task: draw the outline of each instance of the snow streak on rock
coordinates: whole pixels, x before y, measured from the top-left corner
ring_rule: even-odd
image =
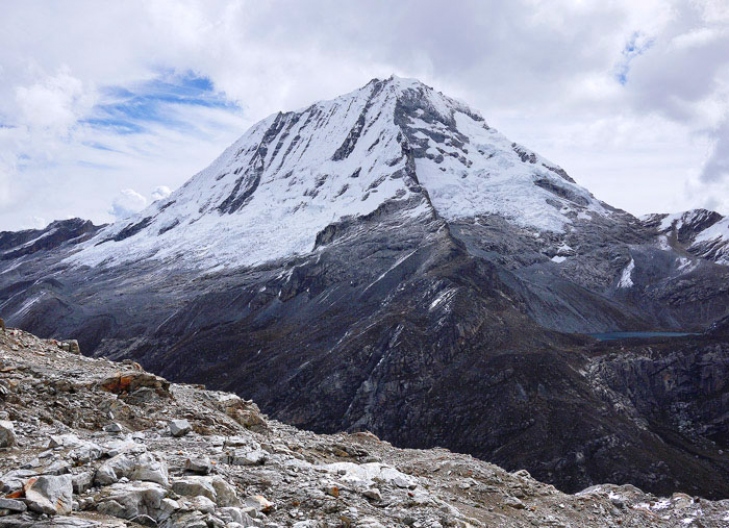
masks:
[[[632,273],[635,268],[635,263],[632,258],[629,263],[623,271],[618,285],[619,288],[631,288],[634,284],[632,278]]]

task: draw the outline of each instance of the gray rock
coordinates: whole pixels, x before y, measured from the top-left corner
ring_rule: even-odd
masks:
[[[264,465],[268,459],[268,453],[260,449],[248,450],[240,449],[229,453],[223,457],[224,461],[227,463],[235,465],[252,466]]]
[[[504,505],[517,509],[525,509],[525,505],[522,501],[515,497],[511,496],[508,496],[502,501]]]
[[[212,469],[212,464],[211,460],[207,457],[200,458],[188,458],[185,462],[185,470],[193,473],[197,473],[203,475],[207,475]]]
[[[376,518],[372,517],[365,517],[357,522],[355,526],[357,528],[385,528],[385,526],[379,522]]]
[[[165,526],[168,526],[176,528],[209,528],[204,515],[198,511],[190,511],[175,516],[174,519],[170,519]]]
[[[4,509],[8,510],[12,512],[23,512],[27,510],[27,507],[25,503],[19,500],[10,499],[4,498],[0,498],[0,510]]]
[[[57,346],[61,349],[74,354],[81,354],[79,343],[76,339],[69,339],[71,340],[60,341]]]
[[[368,489],[363,492],[363,496],[373,501],[378,501],[382,500],[382,498],[380,490],[376,488],[372,488]]]
[[[190,423],[184,419],[179,420],[174,420],[170,421],[169,425],[169,429],[170,433],[173,437],[181,437],[187,434],[192,431],[192,427]]]
[[[321,528],[322,524],[317,521],[313,520],[308,520],[304,521],[301,521],[294,523],[292,528]]]
[[[94,479],[94,473],[90,471],[86,471],[72,476],[72,484],[73,490],[75,494],[83,494],[92,487]]]
[[[116,456],[138,447],[136,443],[128,439],[124,438],[125,439],[115,439],[111,442],[105,443],[102,449],[102,454],[112,458]]]
[[[17,441],[13,423],[10,421],[4,420],[0,420],[0,448],[12,447],[16,445]]]
[[[115,422],[108,425],[104,426],[103,430],[107,432],[114,433],[120,433],[124,431],[124,427],[120,424]]]
[[[54,460],[51,464],[45,467],[42,471],[43,474],[54,475],[60,475],[69,473],[71,467],[71,463],[66,460]]]
[[[220,518],[229,524],[234,523],[244,526],[250,526],[254,523],[252,519],[243,509],[236,507],[222,507],[217,510],[217,512]]]
[[[264,497],[260,495],[254,495],[256,496],[247,497],[244,502],[245,506],[252,508],[256,511],[264,513],[268,513],[274,509],[275,505]]]
[[[200,495],[181,501],[183,510],[195,511],[199,511],[203,513],[212,513],[216,508],[216,503],[209,498],[205,496]]]
[[[173,514],[180,509],[180,504],[176,501],[169,498],[164,498],[161,502],[158,512],[157,519],[161,522],[166,520]]]
[[[177,479],[172,483],[172,490],[179,495],[189,497],[204,496],[214,501],[216,500],[217,495],[210,480],[203,477],[191,477],[187,478]]]
[[[84,441],[81,445],[69,452],[69,457],[77,463],[83,464],[100,459],[105,450],[100,446],[92,442]]]
[[[154,482],[166,487],[169,487],[168,468],[165,459],[157,453],[141,452],[143,453],[123,453],[116,456],[107,461],[98,468],[94,481],[101,485],[110,485],[125,477],[131,480],[136,480]]]
[[[73,434],[64,434],[60,435],[51,435],[49,441],[48,448],[57,448],[61,447],[70,448],[76,448],[82,446],[84,443],[77,435]]]
[[[163,518],[169,517],[169,505],[163,502],[167,492],[162,486],[153,482],[129,482],[127,483],[116,483],[102,489],[99,497],[97,509],[100,513],[130,520],[142,515],[146,515],[157,521]]]
[[[94,389],[93,376],[111,376],[117,368],[112,362],[61,354],[50,370],[46,358],[31,346],[10,354],[0,345],[0,362],[26,361],[31,368],[10,372],[23,388],[23,401],[0,413],[0,419],[23,414],[14,424],[20,448],[0,454],[0,496],[22,497],[23,483],[39,475],[32,471],[15,469],[34,459],[45,472],[51,464],[72,462],[73,513],[69,516],[17,511],[17,502],[26,507],[24,500],[0,503],[0,528],[120,528],[130,526],[237,528],[256,526],[262,528],[346,526],[353,528],[377,528],[399,526],[418,528],[500,526],[507,528],[537,526],[601,528],[634,525],[649,528],[698,523],[707,528],[725,528],[726,501],[699,500],[681,493],[670,497],[653,497],[632,486],[598,485],[572,496],[534,480],[525,472],[508,473],[488,463],[444,450],[400,450],[369,435],[344,433],[321,436],[272,421],[259,431],[248,432],[218,408],[219,394],[189,385],[172,385],[173,400],[163,400],[142,409],[113,410],[129,427],[145,434],[115,438],[101,431],[97,409],[119,396]],[[54,412],[44,399],[54,379],[73,379],[79,390]],[[265,451],[269,460],[265,465],[230,465],[224,461],[225,439],[233,436],[231,452]],[[183,408],[192,423],[200,424],[199,434],[177,439],[168,434],[169,415]],[[137,480],[143,466],[169,461],[174,471],[169,486]],[[81,460],[74,453],[98,438],[104,445],[96,450],[116,453],[116,460]],[[182,474],[187,461],[209,457],[219,457],[208,475]],[[97,468],[114,483],[92,489]],[[58,422],[74,415],[67,429]],[[83,444],[68,451],[76,436]],[[52,437],[57,447],[43,449]],[[88,424],[76,429],[74,423]]]
[[[148,515],[145,514],[141,514],[131,519],[133,523],[140,524],[143,526],[153,527],[157,527],[158,524],[156,520]]]
[[[220,476],[207,477],[199,476],[191,476],[175,480],[172,484],[172,490],[176,493],[188,497],[192,497],[203,496],[209,499],[219,506],[236,506],[241,503],[237,498],[235,489]]]
[[[22,490],[24,484],[27,479],[39,475],[36,471],[28,469],[20,469],[18,470],[14,470],[7,473],[0,477],[0,492],[7,494],[11,494]]]
[[[61,476],[43,476],[31,478],[24,486],[25,492],[25,502],[30,510],[51,515],[66,515],[72,512],[73,496],[72,480],[70,475],[63,475]]]

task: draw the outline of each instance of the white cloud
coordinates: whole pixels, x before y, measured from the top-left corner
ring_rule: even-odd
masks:
[[[723,182],[729,179],[729,120],[725,120],[721,125],[713,134],[716,138],[715,142],[707,159],[701,170],[700,179],[702,182],[709,183]]]
[[[170,188],[166,186],[158,186],[153,192],[151,197],[153,201],[157,201],[165,198],[169,196],[172,192]]]
[[[118,220],[122,220],[144,209],[147,204],[147,199],[142,195],[132,189],[122,189],[119,195],[114,199],[110,213]]]
[[[47,78],[30,86],[17,86],[15,97],[21,116],[22,123],[30,127],[54,128],[64,131],[77,122],[91,106],[91,98],[84,93],[82,82],[67,71],[62,71],[56,75]]]

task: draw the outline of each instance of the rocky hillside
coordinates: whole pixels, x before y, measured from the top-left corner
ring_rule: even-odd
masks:
[[[677,493],[670,497],[655,497],[632,486],[598,485],[571,496],[533,479],[525,470],[509,473],[494,465],[443,449],[399,450],[370,433],[318,435],[278,423],[261,414],[255,404],[228,393],[205,390],[202,386],[174,384],[146,372],[130,360],[119,363],[80,356],[75,343],[41,339],[14,328],[0,335],[0,527],[70,526],[79,528],[153,526],[190,528],[289,527],[419,527],[625,527],[726,526],[729,521],[729,501],[712,502]]]

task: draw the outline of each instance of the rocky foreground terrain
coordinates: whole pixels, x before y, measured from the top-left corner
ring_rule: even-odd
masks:
[[[318,436],[269,419],[252,403],[225,392],[209,391],[197,385],[172,384],[129,361],[119,363],[80,356],[76,343],[41,339],[15,328],[0,337],[0,527],[62,526],[91,527],[155,526],[196,528],[253,526],[310,528],[319,527],[514,527],[543,526],[564,527],[729,526],[729,500],[712,502],[681,493],[659,498],[631,486],[598,485],[571,496],[533,479],[525,470],[509,473],[492,464],[442,449],[420,450],[397,449],[367,432]]]

